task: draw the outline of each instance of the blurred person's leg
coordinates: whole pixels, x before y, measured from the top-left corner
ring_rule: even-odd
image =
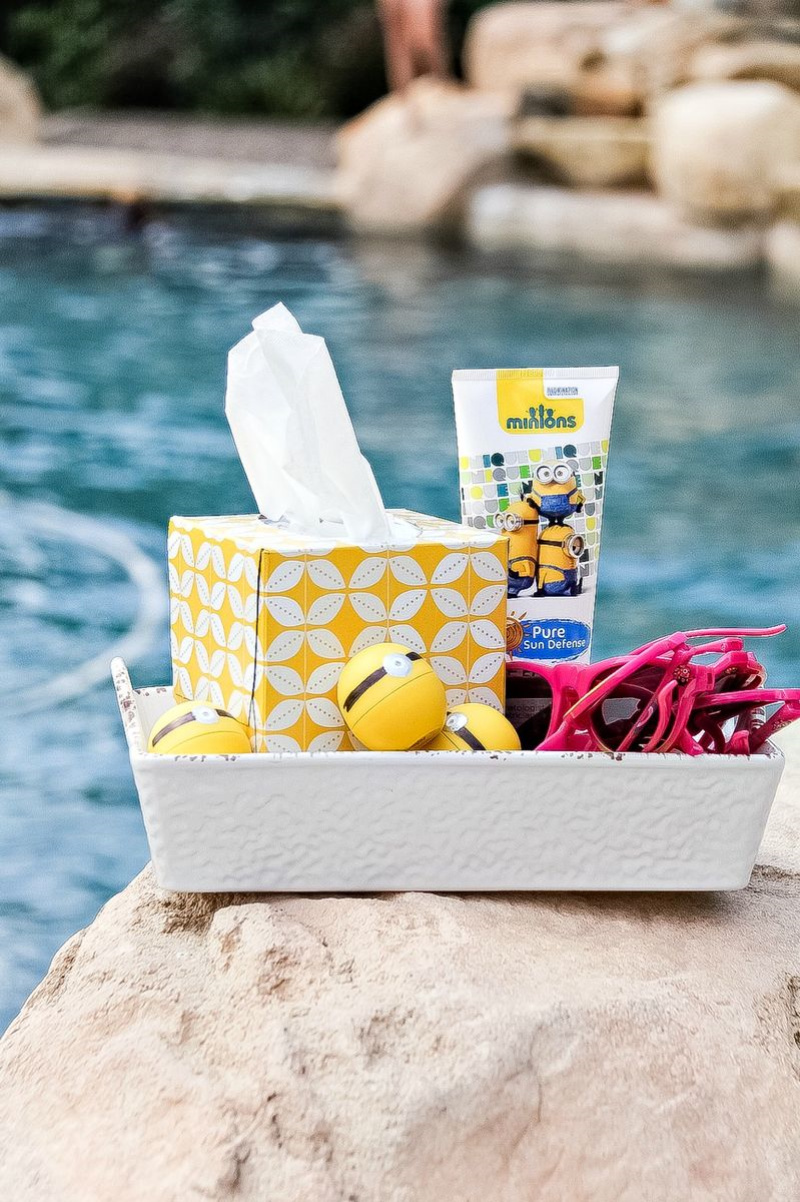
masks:
[[[390,90],[401,91],[417,76],[430,74],[442,77],[448,74],[448,60],[445,27],[446,0],[379,0],[379,9],[383,29],[387,74]]]

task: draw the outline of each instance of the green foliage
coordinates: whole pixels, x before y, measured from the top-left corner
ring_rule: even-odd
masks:
[[[113,24],[101,0],[69,0],[51,12],[43,5],[26,5],[7,18],[9,36],[6,40],[8,52],[24,66],[32,67],[35,78],[47,101],[66,107],[83,103],[93,105],[103,104],[104,61],[113,38]]]
[[[295,118],[346,117],[359,111],[385,91],[380,29],[374,5],[363,0],[6,0],[0,11],[0,49],[32,73],[47,105],[55,109],[74,106],[175,108],[210,112],[262,114]],[[456,47],[460,44],[468,17],[486,0],[453,0],[449,17]]]

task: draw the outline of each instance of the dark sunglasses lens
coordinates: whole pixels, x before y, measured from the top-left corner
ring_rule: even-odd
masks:
[[[649,665],[638,670],[615,687],[593,711],[591,720],[596,737],[603,746],[615,750],[621,745],[632,728],[640,718],[664,679],[664,667]],[[659,720],[657,708],[646,720],[638,732],[633,743],[625,748],[630,751],[640,751],[654,733]]]
[[[751,702],[743,703],[733,701],[729,704],[717,706],[713,709],[698,709],[690,722],[690,729],[695,729],[701,726],[706,727],[710,725],[718,729],[724,728],[748,711],[759,707]]]
[[[765,674],[757,674],[743,667],[733,669],[723,673],[715,679],[714,692],[726,692],[750,690],[761,686],[765,678]]]
[[[552,715],[552,690],[547,680],[537,672],[517,671],[512,670],[508,673],[506,712],[507,716],[518,732],[523,750],[534,750],[547,736]]]

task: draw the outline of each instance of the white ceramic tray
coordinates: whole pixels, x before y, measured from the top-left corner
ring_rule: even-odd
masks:
[[[174,702],[169,687],[133,690],[124,662],[116,659],[112,669],[157,881],[164,888],[194,892],[239,891],[308,892],[571,890],[732,890],[746,886],[783,768],[783,755],[772,746],[752,757],[515,752],[309,753],[224,756],[174,756],[146,754],[147,735],[156,717]]]

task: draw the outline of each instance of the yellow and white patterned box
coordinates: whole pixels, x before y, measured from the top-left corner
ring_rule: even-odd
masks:
[[[258,752],[352,749],[336,700],[336,684],[344,662],[364,647],[380,641],[396,641],[427,656],[446,686],[449,704],[472,700],[503,708],[505,697],[505,647],[507,538],[490,532],[405,511],[394,511],[419,529],[419,538],[402,544],[359,547],[340,539],[319,539],[291,533],[256,516],[172,518],[168,541],[172,667],[175,692],[181,698],[211,701],[253,725]]]

